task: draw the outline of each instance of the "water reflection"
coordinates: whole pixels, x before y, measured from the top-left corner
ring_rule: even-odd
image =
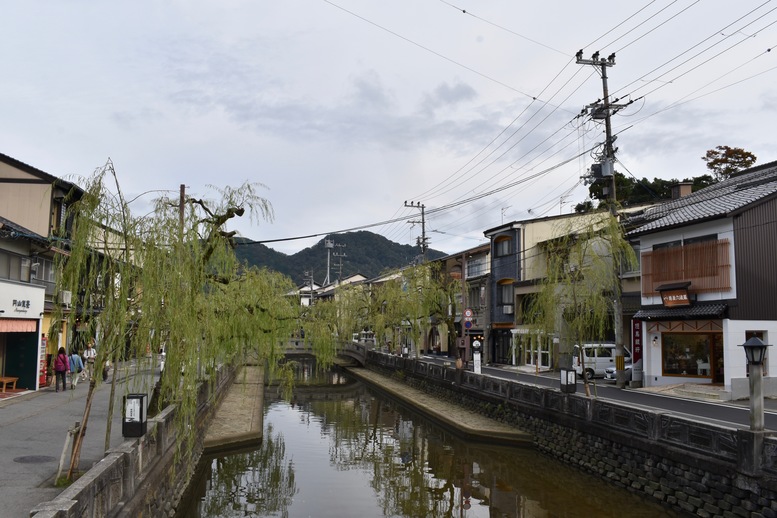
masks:
[[[274,399],[266,402],[264,441],[258,450],[206,461],[198,482],[200,488],[191,508],[184,510],[182,516],[213,517],[245,516],[322,517],[484,517],[619,516],[625,513],[636,517],[675,516],[664,509],[540,455],[531,449],[486,446],[464,441],[350,379],[348,383],[326,389],[298,387],[291,402]]]

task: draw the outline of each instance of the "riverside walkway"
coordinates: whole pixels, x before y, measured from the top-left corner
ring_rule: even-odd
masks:
[[[412,407],[415,411],[420,412],[448,428],[453,430],[466,439],[508,445],[520,445],[527,446],[532,444],[532,436],[511,426],[467,410],[456,404],[442,400],[390,377],[363,368],[346,367],[350,374]]]

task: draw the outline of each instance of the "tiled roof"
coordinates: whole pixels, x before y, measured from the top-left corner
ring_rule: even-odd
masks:
[[[48,244],[47,238],[36,233],[1,216],[0,217],[0,228],[2,232],[0,236],[14,238],[24,238],[44,244]]]
[[[644,212],[629,219],[626,224],[633,229],[627,234],[635,235],[657,231],[690,223],[725,217],[760,200],[777,194],[777,162],[772,162],[749,170],[683,197],[648,208]]]
[[[680,308],[668,308],[644,309],[637,312],[633,318],[637,320],[691,320],[703,318],[723,318],[725,312],[727,308],[727,304],[701,304],[688,307]]]

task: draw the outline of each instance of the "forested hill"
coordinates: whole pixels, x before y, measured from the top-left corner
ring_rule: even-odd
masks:
[[[340,261],[342,260],[342,278],[358,273],[369,279],[377,276],[387,270],[406,266],[410,264],[420,255],[418,246],[402,245],[391,241],[380,235],[367,231],[359,231],[327,236],[311,247],[302,250],[292,255],[280,253],[262,244],[253,244],[249,239],[237,238],[236,254],[239,260],[259,267],[263,267],[280,272],[292,278],[297,286],[305,282],[305,272],[313,271],[313,281],[320,285],[326,279],[327,251],[324,244],[327,239],[333,241],[336,246],[331,250],[330,261],[330,281],[334,281],[338,278]],[[428,250],[427,259],[435,259],[447,255],[435,250]],[[346,254],[341,259],[334,254]]]

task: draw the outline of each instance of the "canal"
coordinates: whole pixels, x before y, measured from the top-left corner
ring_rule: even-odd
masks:
[[[190,487],[190,495],[179,509],[178,517],[471,517],[547,517],[612,516],[651,517],[680,515],[542,455],[530,448],[510,448],[467,441],[425,419],[422,415],[378,393],[341,372],[319,372],[310,364],[301,364],[301,377],[290,398],[283,400],[273,386],[265,389],[264,439],[256,449],[217,456],[204,456]]]

